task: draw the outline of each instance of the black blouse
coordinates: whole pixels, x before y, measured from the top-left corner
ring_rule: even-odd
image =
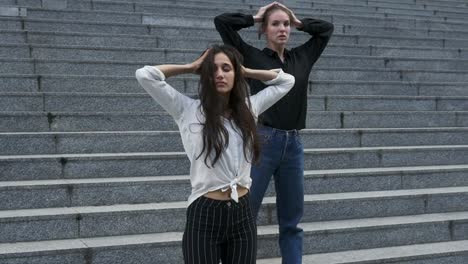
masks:
[[[254,20],[252,15],[246,15],[238,13],[226,13],[215,17],[214,22],[217,30],[221,36],[223,42],[236,48],[244,57],[244,66],[254,69],[268,69],[281,68],[285,72],[291,74],[295,77],[295,85],[289,93],[259,117],[259,123],[275,128],[286,130],[305,128],[307,109],[307,91],[309,77],[312,67],[319,57],[325,48],[333,32],[334,27],[332,23],[317,19],[306,18],[301,20],[304,26],[300,30],[308,33],[312,36],[308,41],[301,45],[290,50],[285,49],[284,54],[284,62],[282,62],[276,52],[268,48],[260,50],[244,42],[237,31],[254,25]],[[266,87],[263,83],[257,80],[249,80],[250,89],[252,94],[255,94]]]

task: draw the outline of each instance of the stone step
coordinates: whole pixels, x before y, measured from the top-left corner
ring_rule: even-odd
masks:
[[[144,152],[184,151],[178,131],[114,131],[110,132],[52,132],[0,133],[0,143],[1,147],[0,155],[24,155],[47,154],[66,154]],[[368,147],[405,146],[446,145],[468,145],[468,128],[412,128],[408,129],[396,128],[390,129],[307,129],[301,130],[301,140],[304,148]]]
[[[136,93],[141,92],[141,87],[136,80],[134,76],[102,76],[86,75],[82,76],[70,75],[18,75],[0,74],[0,91],[5,92],[38,92],[42,91],[47,92],[74,92],[127,93]],[[198,80],[194,78],[190,83],[190,89],[185,90],[184,79],[175,77],[167,82],[184,92],[194,93]]]
[[[149,45],[143,44],[143,47],[122,47],[123,44],[135,45],[134,38],[129,38],[131,43],[127,43],[124,37],[115,36],[116,46],[109,45],[104,41],[93,44],[91,39],[93,35],[62,35],[67,41],[61,41],[56,39],[57,33],[51,33],[43,32],[39,33],[42,37],[46,38],[48,42],[56,42],[48,44],[37,44],[33,41],[40,43],[44,42],[41,38],[34,40],[33,37],[36,32],[8,31],[0,31],[0,34],[17,34],[17,38],[13,38],[11,43],[7,38],[6,43],[0,45],[0,57],[21,58],[39,57],[51,52],[57,53],[62,58],[89,58],[93,59],[112,58],[130,60],[155,58],[157,59],[170,60],[176,58],[184,59],[188,61],[198,57],[203,50],[185,49],[168,49],[154,48],[155,42]],[[372,56],[422,58],[459,59],[468,59],[468,49],[436,48],[400,47],[391,46],[369,45],[329,44],[323,54],[336,55],[349,55]],[[24,39],[17,44],[15,39],[26,38],[26,34],[30,44],[26,44]],[[78,37],[78,45],[70,45],[66,43],[74,43],[73,37]],[[121,44],[117,44],[117,40],[121,40]]]
[[[464,229],[468,218],[467,213],[455,213],[429,214],[409,216],[329,221],[302,224],[304,231],[304,253],[308,254],[369,248],[398,246],[414,244],[459,241],[466,239],[466,232],[455,232]],[[86,238],[78,239],[15,243],[0,244],[0,257],[10,262],[27,259],[36,263],[61,263],[65,260],[69,263],[85,263],[86,259],[92,259],[93,263],[129,263],[136,261],[141,264],[154,263],[155,258],[164,263],[183,263],[181,247],[182,232],[169,232],[137,235]],[[269,258],[279,256],[279,251],[277,247],[278,227],[274,226],[258,226],[258,258]],[[382,236],[389,239],[382,240]]]
[[[0,6],[0,16],[5,17],[25,17],[27,13],[26,10],[28,8],[13,6]]]
[[[130,47],[147,48],[157,48],[158,37],[154,35],[144,34],[122,34],[96,33],[76,32],[54,31],[56,32],[46,31],[41,31],[30,30],[26,31],[27,37],[29,43],[38,44],[65,45],[83,45],[106,46],[114,46],[130,48]],[[95,25],[90,24],[88,28],[92,29]],[[53,26],[53,21],[48,25]],[[218,37],[217,35],[212,37]]]
[[[416,6],[420,6],[424,7],[428,5],[433,5],[447,7],[455,7],[459,8],[463,10],[467,8],[468,4],[464,1],[458,1],[436,0],[413,0],[415,1],[401,0],[390,1],[388,0],[373,0],[369,1],[365,0],[353,0],[351,4],[350,1],[336,0],[331,0],[326,3],[333,4],[342,4],[369,5],[373,6],[375,5],[379,6],[386,5],[391,3],[396,5],[397,4],[401,4],[402,6],[411,5]],[[309,1],[299,0],[295,1],[300,5],[307,4],[311,5]],[[314,3],[317,1],[313,1]]]
[[[23,20],[8,18],[0,18],[0,28],[5,30],[12,29],[34,31],[28,35],[29,42],[38,43],[54,43],[58,41],[62,44],[93,44],[99,45],[110,42],[115,45],[121,41],[126,41],[122,46],[140,47],[143,43],[144,47],[160,47],[155,44],[160,39],[164,40],[175,36],[194,37],[203,36],[213,38],[220,41],[218,32],[211,27],[203,28],[184,25],[180,27],[170,25],[156,26],[133,25],[118,23],[99,23],[45,19],[39,20],[27,19]],[[459,38],[464,32],[454,32],[434,29],[428,30],[400,29],[399,28],[359,26],[341,26],[337,24],[331,43],[349,44],[404,46],[451,48],[466,48],[468,40]],[[292,40],[301,43],[308,39],[307,34],[299,32],[292,32]],[[246,39],[255,40],[257,35],[254,29],[240,32]],[[43,31],[57,32],[54,37],[44,36]],[[252,41],[255,46],[264,46],[264,41]],[[75,35],[79,31],[80,35],[87,34],[87,41]],[[379,36],[374,36],[375,32],[382,32]],[[115,36],[116,34],[124,34],[127,36]],[[358,32],[358,35],[345,32]],[[185,48],[193,49],[193,45]],[[8,26],[16,22],[15,26]],[[137,34],[129,37],[128,34]],[[115,40],[115,37],[123,39]],[[297,45],[293,41],[292,46]],[[181,48],[184,44],[178,44]],[[368,32],[367,35],[361,32]]]
[[[451,39],[429,38],[405,37],[386,36],[358,35],[341,35],[337,34],[332,37],[329,44],[369,45],[390,46],[394,45],[398,47],[401,46],[424,47],[461,48],[465,49],[468,42],[466,39]],[[204,38],[177,37],[165,38],[158,38],[158,48],[169,48],[192,49],[194,45],[203,49],[214,43],[220,43],[220,39]],[[257,41],[246,41],[255,47],[260,48],[266,47],[263,40]],[[290,44],[292,47],[297,46],[304,42],[292,40]]]
[[[464,20],[468,14],[466,11],[462,12],[458,12],[446,10],[436,10],[432,13],[436,16],[449,17],[451,21],[453,18],[453,21],[457,20],[460,21]]]
[[[457,13],[466,13],[468,10],[468,5],[465,3],[461,4],[463,5],[453,6],[448,6],[442,5],[439,3],[432,3],[428,2],[423,5],[425,9],[429,10],[433,10],[436,15],[437,15],[437,12],[443,12],[447,11]]]
[[[468,7],[468,5],[465,0],[464,2],[463,0],[458,1],[438,0],[415,0],[414,3],[420,5],[431,4],[435,4],[443,6],[451,7],[455,7],[464,8]],[[397,2],[404,3],[410,2],[411,3],[413,1],[401,0],[398,0],[393,2]],[[387,0],[381,1],[379,0],[375,1],[379,3],[382,2],[387,2]],[[337,0],[339,1],[341,0]]]
[[[20,44],[26,43],[26,32],[19,30],[5,30],[1,29],[0,32],[0,33],[2,37],[0,40],[0,43],[3,44],[16,43],[14,44],[22,43]]]
[[[382,13],[388,16],[394,14],[399,15],[406,14],[420,17],[429,16],[437,16],[452,19],[464,19],[466,14],[463,7],[449,7],[431,4],[419,5],[398,3],[376,2],[369,1],[367,5],[347,2],[339,5],[322,2],[309,2],[305,3],[299,2],[293,3],[296,5],[287,5],[291,8],[298,11],[299,13],[305,9],[309,12],[315,12],[321,11],[338,13],[343,12],[343,8],[356,14]],[[64,1],[50,1],[42,3],[38,0],[34,1],[29,0],[25,1],[20,0],[16,3],[21,6],[51,8],[63,9],[64,8],[86,10],[94,10],[131,11],[141,11],[152,10],[156,8],[161,8],[161,5],[177,7],[173,1],[158,1],[157,5],[154,3],[131,3],[107,1],[77,1],[68,1],[68,4]],[[217,3],[203,1],[191,2],[183,2],[183,7],[212,7],[217,6]],[[225,2],[218,5],[219,7],[237,10],[240,6],[236,3]],[[255,3],[253,4],[243,5],[242,8],[253,11],[258,9],[261,5]]]
[[[213,28],[212,20],[215,15],[219,14],[221,10],[209,16],[199,17],[201,16],[188,16],[178,17],[178,20],[171,21],[171,16],[167,17],[163,17],[164,15],[168,16],[166,12],[158,15],[126,12],[84,11],[60,10],[49,10],[29,8],[27,21],[45,18],[49,19],[72,20],[102,22],[113,21],[119,23],[130,23],[136,26],[141,23],[145,24],[164,25],[177,25],[181,26],[190,25]],[[448,22],[443,19],[439,21],[429,20],[426,18],[413,20],[414,16],[409,16],[409,18],[389,18],[370,16],[350,16],[345,14],[341,15],[338,14],[334,15],[322,14],[318,17],[328,20],[332,20],[337,24],[363,25],[362,26],[371,24],[375,26],[382,26],[407,27],[410,25],[419,28],[442,30],[452,29],[453,30],[466,30],[466,25],[461,22]],[[28,29],[27,24],[24,28]]]
[[[445,96],[464,96],[468,95],[468,85],[464,83],[440,83],[434,82],[430,83],[426,82],[397,82],[359,81],[320,81],[312,80],[309,84],[309,91],[311,94],[324,95],[394,95]]]
[[[152,62],[156,64],[169,63],[184,63],[194,60],[199,57],[201,51],[195,50],[142,49],[133,49],[113,47],[114,48],[106,48],[91,46],[71,46],[27,45],[9,44],[11,45],[0,45],[0,57],[9,58],[32,58],[42,60],[77,60],[98,61],[102,60],[125,61],[135,61]],[[464,52],[465,59],[457,58],[453,59],[447,58],[442,53],[442,58],[426,57],[422,57],[380,56],[374,55],[370,56],[365,54],[353,55],[348,54],[346,48],[339,51],[346,54],[340,54],[334,50],[329,50],[326,54],[322,55],[316,67],[366,67],[403,69],[454,70],[464,70],[468,68],[468,52]],[[461,51],[456,51],[457,56],[464,56]],[[367,47],[369,50],[374,48]]]
[[[302,263],[307,264],[327,264],[331,263],[352,264],[370,264],[393,263],[418,264],[418,263],[431,264],[449,263],[454,264],[462,264],[468,262],[468,240],[456,241],[433,243],[418,244],[414,245],[367,249],[327,253],[304,255],[302,259]],[[281,264],[281,258],[271,258],[267,259],[261,259],[256,261],[257,264]]]
[[[127,235],[168,232],[182,232],[185,226],[186,202],[151,203],[144,204],[73,207],[38,209],[8,210],[0,211],[0,218],[2,234],[0,243],[82,238],[90,237]],[[468,210],[468,187],[453,187],[451,188],[442,188],[369,192],[362,192],[309,195],[305,195],[303,223],[312,222],[379,217],[444,213],[464,210]],[[266,197],[260,210],[257,221],[258,225],[272,225],[277,224],[275,197]],[[20,233],[15,231],[24,230]]]
[[[437,71],[421,70],[415,70],[407,69],[407,70],[367,68],[342,68],[340,67],[326,68],[317,67],[312,70],[310,80],[327,80],[374,81],[397,81],[418,82],[422,81],[427,82],[439,82],[443,81],[454,82],[464,82],[468,80],[468,75],[466,71],[459,71],[441,70]]]
[[[21,29],[22,24],[24,30],[45,31],[68,32],[98,33],[123,34],[148,35],[151,28],[140,24],[130,24],[111,22],[104,23],[75,21],[71,20],[61,20],[43,19],[39,20],[29,19],[23,19],[24,23],[19,25],[14,29]],[[0,24],[2,29],[6,27],[0,21]]]
[[[0,156],[1,173],[0,181],[57,179],[84,178],[159,176],[170,175],[184,175],[189,173],[189,162],[184,152],[150,152],[136,153],[108,153],[86,154],[63,154]],[[380,147],[342,148],[314,149],[305,149],[305,170],[313,170],[344,169],[407,166],[452,165],[459,165],[468,164],[468,145],[440,145],[438,146],[414,146]]]
[[[172,118],[164,112],[119,113],[71,112],[0,112],[0,132],[72,132],[95,131],[122,131],[177,130],[176,125]],[[397,128],[438,127],[468,127],[468,112],[456,111],[447,112],[441,111],[413,111],[409,112],[389,111],[358,111],[354,112],[342,111],[309,111],[306,123],[306,128]]]
[[[8,34],[1,42],[9,43],[18,39],[28,39],[29,43],[45,44],[114,46],[148,48],[157,47],[158,37],[162,36],[166,39],[180,36],[213,38],[219,41],[219,34],[213,28],[199,28],[186,25],[182,27],[168,26],[140,26],[146,28],[146,33],[138,35],[127,35],[136,33],[126,32],[124,27],[121,33],[126,34],[110,34],[104,31],[99,31],[105,24],[118,29],[117,24],[90,23],[80,22],[67,22],[56,20],[31,20],[31,25],[38,24],[39,28],[44,24],[43,30],[57,29],[53,31],[40,31],[28,28],[26,32],[19,29],[15,32],[21,36],[8,36],[12,34],[12,30],[1,30]],[[443,48],[455,47],[459,49],[465,49],[463,38],[466,38],[466,31],[426,30],[422,29],[366,26],[344,25],[335,24],[335,30],[331,43],[355,45],[361,42],[365,43],[366,39],[378,38],[388,42],[395,38],[390,47],[399,47],[403,44],[418,47],[425,46]],[[264,41],[256,41],[258,32],[253,29],[247,29],[240,32],[244,39],[248,40],[256,46],[264,46]],[[301,32],[292,31],[291,36],[292,45],[296,45],[309,39],[308,35]],[[82,33],[70,32],[73,28],[76,31],[82,31]],[[68,24],[69,28],[64,28],[62,24]]]
[[[18,1],[19,5],[23,6],[41,8],[62,9],[64,8],[72,10],[101,10],[131,12],[156,12],[164,10],[175,14],[202,14],[211,15],[213,11],[206,10],[215,8],[225,10],[241,11],[245,13],[251,13],[259,9],[262,5],[258,3],[251,3],[239,5],[239,3],[223,2],[222,3],[216,2],[197,1],[180,3],[167,1],[149,2],[135,2],[137,3],[110,1],[80,1],[67,1],[65,7],[63,3],[57,3],[56,7],[52,6],[46,6],[38,1],[22,3]],[[355,14],[359,14],[366,15],[380,13],[387,14],[412,15],[417,17],[434,16],[444,16],[450,18],[464,18],[459,9],[438,6],[437,10],[445,12],[441,14],[434,12],[435,8],[429,9],[422,6],[408,5],[401,5],[371,2],[366,5],[360,5],[353,3],[348,3],[341,5],[331,4],[324,2],[310,2],[308,3],[297,3],[288,6],[298,14],[305,13],[330,12],[337,13],[341,13],[346,10]],[[196,11],[182,10],[189,7]]]
[[[0,196],[4,202],[0,205],[0,210],[5,210],[58,207],[97,206],[121,204],[155,203],[185,201],[191,189],[188,175],[180,176],[160,176],[109,178],[41,180],[33,181],[0,181]],[[439,166],[398,167],[382,168],[352,169],[305,171],[304,176],[305,194],[324,194],[348,192],[372,192],[390,190],[398,190],[468,186],[468,180],[465,175],[468,171],[468,165]],[[275,196],[273,179],[265,195]]]
[[[323,2],[319,3],[315,1],[313,2],[297,1],[298,5],[311,6],[315,6],[317,7],[327,5],[330,7],[335,7],[361,6],[365,6],[375,8],[377,12],[381,9],[389,8],[403,10],[417,10],[440,11],[448,11],[456,13],[462,13],[468,10],[467,5],[457,6],[458,7],[442,5],[441,4],[428,2],[424,3],[416,3],[419,1],[394,2],[396,1],[371,1],[364,2],[366,1],[348,1],[344,2],[342,0],[340,4],[334,3],[337,1]]]
[[[458,20],[463,20],[466,13],[451,9],[440,10],[442,13],[435,12],[431,10],[389,7],[359,6],[351,4],[345,5],[331,5],[327,3],[317,3],[315,2],[310,5],[295,6],[288,5],[300,18],[312,14],[318,14],[323,13],[327,14],[342,15],[351,12],[355,15],[371,16],[381,16],[388,17],[393,16],[398,17],[423,19],[428,18],[435,20],[445,18],[449,21]],[[133,7],[126,3],[106,2],[102,1],[93,5],[93,10],[107,10],[133,12],[172,14],[175,16],[186,15],[193,15],[214,16],[222,12],[230,12],[254,13],[263,5],[241,5],[234,3],[221,3],[217,4],[209,3],[209,6],[205,3],[183,4],[147,3],[142,4],[136,3]],[[67,8],[71,9],[90,10],[90,5],[72,5]]]
[[[335,26],[334,34],[353,35],[363,35],[376,36],[387,37],[390,35],[398,37],[408,37],[427,38],[425,37],[434,38],[447,38],[462,39],[466,39],[466,31],[447,31],[440,29],[437,30],[412,27],[396,27],[364,25],[336,24]],[[293,35],[293,39],[296,39],[295,35]]]
[[[14,0],[1,0],[0,3],[1,6],[14,6],[16,5],[16,1]]]
[[[147,93],[113,93],[115,94],[90,93],[0,93],[0,111],[6,112],[11,111],[33,111],[56,112],[140,112],[163,111],[165,110],[158,104]],[[445,96],[437,97],[409,96],[317,96],[308,96],[308,109],[316,111],[468,111],[468,97],[449,97]],[[198,94],[185,94],[193,98],[197,98]]]
[[[30,59],[4,59],[0,58],[0,74],[29,74],[34,73],[34,64],[32,60]]]
[[[468,11],[467,6],[463,4],[462,6],[456,6],[458,7],[443,5],[436,2],[426,2],[424,3],[416,1],[407,1],[403,2],[393,1],[351,1],[341,2],[340,4],[336,3],[338,1],[324,2],[318,3],[314,1],[313,3],[302,1],[297,1],[298,5],[311,6],[316,6],[316,7],[328,5],[330,7],[339,7],[341,4],[343,7],[354,6],[354,7],[361,6],[365,6],[374,8],[378,11],[383,12],[389,8],[393,10],[402,10],[400,11],[409,10],[416,10],[439,11],[448,11],[452,13],[462,13]],[[437,15],[435,12],[432,14]]]
[[[143,13],[126,12],[104,11],[90,11],[68,10],[36,9],[38,8],[27,8],[27,18],[34,19],[48,19],[65,20],[69,20],[95,22],[105,22],[112,21],[118,23],[133,24],[135,25],[142,24],[143,20]]]
[[[65,92],[102,93],[141,93],[141,87],[133,76],[104,76],[84,75],[80,76],[72,75],[16,75],[0,74],[0,92]],[[467,82],[447,82],[389,81],[326,81],[313,80],[309,82],[309,94],[318,95],[383,95],[406,96],[468,96]],[[168,79],[168,82],[178,90],[185,93],[197,93],[198,80],[195,76],[191,77],[187,76],[182,78],[176,77]]]
[[[401,62],[401,66],[393,59],[382,59],[382,64],[394,65],[394,69],[388,68],[330,67],[316,66],[311,73],[311,80],[355,80],[378,81],[433,81],[464,82],[468,81],[468,72],[466,70],[441,70],[411,69],[407,64],[405,69],[399,69],[406,62]],[[74,75],[109,75],[132,76],[136,69],[140,68],[145,65],[151,65],[155,62],[127,61],[110,61],[62,60],[30,59],[0,59],[0,74],[51,74],[66,75],[71,73]],[[355,58],[359,61],[359,55]]]
[[[30,48],[25,44],[5,44],[1,45],[0,43],[0,58],[29,58],[31,57]]]
[[[338,24],[362,25],[366,25],[394,27],[407,27],[409,26],[418,28],[433,29],[458,30],[465,31],[467,23],[459,21],[448,22],[443,19],[434,19],[425,17],[422,19],[414,19],[414,16],[409,16],[409,18],[403,18],[399,15],[394,15],[395,17],[390,18],[371,15],[367,16],[359,15],[352,15],[327,13],[323,13],[316,16],[315,17]],[[212,20],[216,13],[210,16],[186,16],[175,18],[166,14],[143,14],[142,20],[143,24],[156,25],[177,25],[182,26],[188,23],[192,23],[198,27],[208,27],[212,26]]]
[[[67,9],[72,10],[107,10],[129,12],[162,13],[176,15],[200,15],[211,16],[214,14],[231,10],[234,12],[252,13],[263,5],[257,4],[243,4],[226,2],[222,3],[216,2],[204,2],[200,1],[194,2],[172,3],[157,1],[159,2],[134,3],[130,3],[110,1],[93,1],[92,6],[89,2],[77,1],[67,3]],[[331,12],[335,14],[344,12],[343,7],[322,4],[317,6],[303,5],[297,6],[289,5],[290,8],[294,10],[296,14],[301,15],[305,13],[310,13]],[[367,15],[383,12],[373,7],[349,5],[345,8],[356,14]],[[393,10],[387,9],[386,13],[397,13],[399,11],[403,14],[409,14],[422,17],[432,16],[435,14],[429,10],[417,9],[410,10],[408,9]]]
[[[113,46],[104,46],[100,45],[96,46],[71,45],[27,44],[16,44],[0,44],[0,57],[19,58],[47,58],[53,56],[53,58],[72,59],[92,59],[143,60],[147,59],[160,60],[179,60],[182,62],[188,61],[198,57],[202,50],[182,49],[140,48],[136,48]],[[385,46],[365,45],[330,44],[324,52],[324,55],[349,55],[372,56],[399,57],[423,58],[458,59],[468,59],[468,50],[464,49],[438,48],[395,47]],[[83,44],[89,40],[84,35]],[[28,38],[31,39],[33,33],[28,33]],[[52,39],[55,34],[51,35],[44,34]],[[23,36],[25,32],[17,32]]]
[[[464,2],[459,2],[454,5],[445,5],[446,2],[430,2],[420,3],[405,1],[407,2],[375,1],[342,1],[338,4],[333,1],[315,1],[311,2],[299,1],[294,1],[289,4],[287,0],[285,3],[294,10],[309,9],[307,8],[323,9],[327,8],[336,10],[340,10],[344,9],[356,11],[363,10],[370,12],[391,12],[384,8],[390,8],[396,11],[408,10],[421,11],[423,10],[430,11],[438,10],[459,13],[468,9],[468,5]],[[169,5],[173,6],[182,5],[191,7],[204,6],[202,7],[211,6],[211,7],[218,6],[224,8],[236,10],[240,8],[256,10],[264,4],[257,1],[241,1],[233,1],[209,1],[205,0],[201,1],[177,1],[161,0],[156,3],[151,1],[144,1],[139,0],[135,1],[91,1],[75,1],[67,1],[67,8],[74,9],[114,10],[115,11],[132,11],[136,9],[133,5],[138,6],[159,5]],[[18,4],[22,6],[39,7],[46,7],[40,0],[17,0]],[[56,8],[62,8],[58,3]],[[2,0],[11,2],[13,0]],[[266,3],[269,1],[263,1]]]
[[[31,8],[27,8],[27,17],[34,19],[43,19],[43,18],[102,22],[109,21],[113,21],[123,23],[163,24],[182,25],[190,22],[197,26],[209,27],[213,24],[212,19],[217,15],[231,10],[225,8],[209,7],[191,7],[168,5],[170,6],[163,6],[147,5],[145,6],[135,5],[136,12],[99,11],[95,10],[91,11],[83,10],[59,10]],[[313,12],[315,17],[343,24],[348,23],[358,25],[363,25],[370,24],[384,26],[404,26],[413,25],[417,27],[441,29],[466,30],[466,24],[461,20],[463,17],[459,15],[453,15],[452,17],[450,12],[445,12],[446,17],[442,16],[434,16],[433,12],[429,11],[399,10],[393,10],[388,8],[383,12],[393,13],[390,15],[384,13],[368,12],[364,12],[353,10],[353,14],[349,15],[350,11],[346,10],[322,9],[314,9],[306,10],[302,9],[295,12],[299,17],[308,16]],[[244,13],[254,13],[254,10],[244,9],[235,9]],[[363,10],[359,6],[358,10]]]
[[[129,0],[103,1],[81,0],[55,1],[33,0],[2,0],[0,1],[11,2],[21,6],[40,7],[47,7],[51,8],[55,6],[56,9],[67,7],[80,6],[88,6],[92,7],[95,1],[97,6],[102,2],[109,2],[113,3],[117,5],[121,4],[132,5],[135,3],[151,3],[151,0]],[[207,0],[158,0],[158,3],[167,3],[165,4],[173,3],[186,4],[191,5],[195,5],[201,3],[209,3],[214,4],[222,2],[226,4],[231,3],[243,3],[246,1],[240,0],[234,0],[226,2],[225,1]],[[62,2],[66,2],[66,6],[61,6],[60,3]],[[259,1],[254,1],[255,5],[259,3]]]

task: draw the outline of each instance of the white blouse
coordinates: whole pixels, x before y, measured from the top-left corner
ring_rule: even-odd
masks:
[[[141,86],[173,117],[179,129],[185,151],[191,163],[190,172],[190,177],[192,192],[188,199],[188,205],[201,196],[211,191],[219,190],[226,191],[231,188],[231,198],[238,203],[237,184],[248,189],[251,185],[250,171],[251,165],[244,155],[243,142],[240,133],[234,123],[224,118],[224,124],[229,134],[229,144],[215,164],[211,166],[211,159],[207,159],[209,167],[204,163],[204,154],[198,158],[203,146],[202,129],[205,118],[200,109],[200,100],[187,97],[175,89],[165,81],[165,76],[158,68],[151,66],[146,66],[136,71],[136,77]],[[293,76],[278,69],[279,73],[275,79],[264,82],[268,87],[249,98],[251,102],[251,111],[255,118],[283,97],[293,87],[295,80]],[[251,157],[251,152],[247,151],[247,157]]]

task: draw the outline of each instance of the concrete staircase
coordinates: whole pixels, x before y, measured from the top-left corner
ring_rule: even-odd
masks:
[[[190,62],[211,43],[221,43],[212,21],[215,15],[230,11],[253,13],[268,1],[238,0],[157,0],[92,1],[88,0],[0,0],[0,264],[40,263],[49,264],[182,263],[181,239],[184,226],[186,201],[189,194],[188,164],[173,120],[137,85],[133,71],[146,64]],[[305,148],[306,210],[302,225],[305,232],[304,263],[351,263],[460,264],[468,261],[468,0],[298,0],[286,2],[299,17],[311,16],[325,19],[335,24],[335,35],[311,74],[307,128],[301,135]],[[274,192],[270,187],[259,217],[259,263],[280,263]],[[168,80],[177,88],[190,96],[196,93],[197,77],[188,75]],[[252,45],[262,46],[253,28],[241,32]],[[293,32],[291,47],[307,39],[306,34]]]

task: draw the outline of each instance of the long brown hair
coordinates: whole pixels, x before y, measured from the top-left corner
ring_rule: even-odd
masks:
[[[223,124],[223,117],[226,109],[231,110],[230,119],[240,132],[243,142],[244,155],[246,159],[256,163],[260,150],[260,146],[256,132],[256,123],[251,110],[250,100],[246,100],[249,93],[247,84],[242,72],[242,55],[235,49],[226,45],[214,45],[210,49],[200,68],[199,96],[201,103],[200,107],[205,117],[202,133],[203,141],[203,148],[197,159],[205,152],[204,162],[208,166],[208,159],[214,151],[214,156],[211,161],[211,167],[218,161],[222,153],[229,146],[229,135]],[[214,56],[219,53],[224,53],[229,59],[233,66],[234,74],[234,81],[232,90],[230,92],[229,101],[226,103],[216,89],[214,73],[215,73]],[[251,150],[252,157],[248,157],[249,150]]]
[[[290,10],[287,9],[279,5],[272,5],[264,12],[263,19],[259,26],[258,31],[258,39],[260,39],[263,33],[268,25],[268,22],[271,15],[274,11],[280,10],[284,12],[288,15],[291,24],[292,20],[293,22],[293,17],[290,11]]]

